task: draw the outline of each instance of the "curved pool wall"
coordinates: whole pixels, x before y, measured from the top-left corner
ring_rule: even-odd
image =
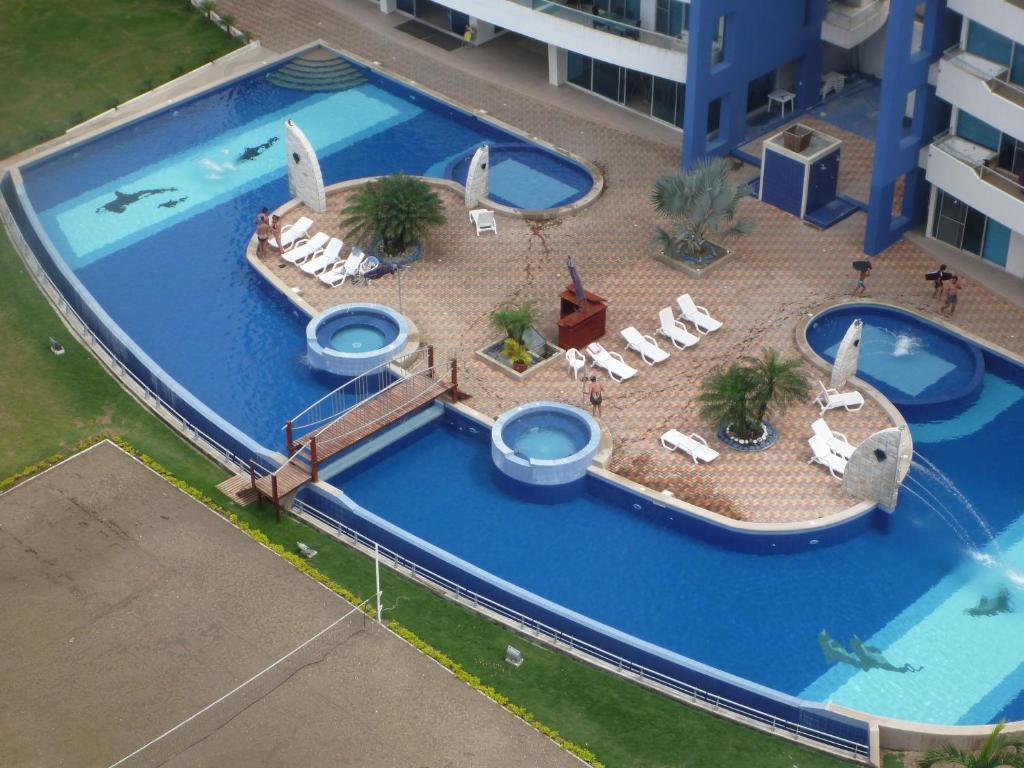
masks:
[[[840,329],[844,332],[855,319],[885,318],[888,322],[884,331],[869,323],[865,325],[866,337],[862,337],[858,377],[879,389],[907,419],[926,418],[935,407],[963,407],[977,396],[985,371],[985,364],[981,350],[975,344],[920,316],[894,307],[866,302],[857,302],[826,309],[808,322],[804,333],[808,343],[829,365],[834,362],[838,342],[835,338]]]
[[[329,525],[343,525],[406,558],[414,573],[424,568],[457,585],[519,613],[529,628],[532,619],[575,639],[561,638],[573,648],[577,640],[592,645],[599,655],[618,657],[613,663],[635,674],[642,669],[647,680],[663,684],[714,706],[716,697],[725,698],[751,710],[800,725],[802,737],[833,746],[841,739],[844,750],[866,753],[870,736],[866,722],[832,711],[823,705],[758,684],[687,657],[596,620],[491,573],[393,523],[354,500],[338,486],[347,487],[351,473],[375,467],[384,474],[402,469],[388,469],[395,455],[407,441],[428,440],[438,421],[479,443],[489,442],[489,426],[447,405],[441,418],[408,434],[328,481],[336,487],[308,486],[298,497]],[[589,495],[598,495],[610,504],[632,507],[635,515],[674,531],[713,540],[728,548],[728,541],[750,545],[755,538],[764,552],[776,553],[775,547],[792,544],[792,534],[766,534],[751,536],[637,496],[619,484],[590,473],[585,478]],[[530,507],[543,508],[548,505],[549,487],[537,487]],[[695,694],[683,687],[692,685],[701,692]],[[782,732],[788,728],[780,722],[775,730]],[[441,447],[442,461],[449,458]],[[473,466],[477,472],[488,467]],[[505,515],[501,507],[494,512]]]
[[[310,320],[306,328],[307,352],[312,366],[346,377],[354,377],[388,362],[400,352],[408,341],[409,329],[405,317],[389,307],[371,303],[351,303],[333,307],[318,314]],[[331,344],[331,335],[357,324],[368,326],[382,335],[383,345],[364,351],[350,351],[335,349]]]
[[[582,480],[600,446],[601,432],[600,427],[594,418],[579,408],[551,401],[537,401],[513,408],[500,416],[491,429],[492,457],[496,467],[507,476],[528,485],[551,486],[562,485]],[[570,437],[574,448],[569,455],[547,459],[524,455],[514,447],[527,430],[556,428]]]

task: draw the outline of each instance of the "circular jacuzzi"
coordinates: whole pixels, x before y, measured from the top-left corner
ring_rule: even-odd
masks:
[[[582,479],[600,445],[600,428],[595,419],[581,409],[555,402],[542,401],[522,405],[503,414],[494,424],[491,431],[492,458],[499,471],[512,478],[533,485],[560,485]]]
[[[322,312],[311,319],[307,326],[306,334],[309,360],[314,367],[347,377],[356,376],[391,360],[404,348],[408,338],[408,323],[402,315],[386,306],[368,303],[354,303],[334,307]]]

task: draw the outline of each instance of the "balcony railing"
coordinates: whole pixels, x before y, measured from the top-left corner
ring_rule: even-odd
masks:
[[[944,52],[943,59],[952,63],[969,74],[982,80],[991,92],[1019,106],[1024,108],[1024,86],[1010,80],[1010,69],[1005,65],[994,62],[963,49],[959,46],[954,46]]]
[[[829,2],[825,22],[848,31],[853,32],[872,22],[882,10],[883,0],[875,0],[859,7],[844,4],[835,0]]]
[[[955,135],[946,134],[937,138],[932,146],[971,168],[977,177],[983,182],[1024,202],[1024,187],[1010,170],[989,166],[986,162],[993,152]]]
[[[684,52],[688,43],[688,37],[685,29],[678,37],[641,28],[639,19],[629,19],[620,17],[615,14],[606,14],[599,15],[570,4],[568,0],[564,2],[556,2],[552,0],[511,0],[518,4],[555,17],[613,35],[670,50]]]

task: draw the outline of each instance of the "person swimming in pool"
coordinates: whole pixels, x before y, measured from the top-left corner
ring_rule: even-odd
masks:
[[[586,392],[589,396],[590,403],[592,407],[592,412],[595,417],[601,416],[601,408],[603,400],[603,384],[597,380],[597,377],[592,375],[587,383]]]

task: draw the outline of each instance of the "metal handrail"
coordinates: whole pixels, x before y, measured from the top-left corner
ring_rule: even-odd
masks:
[[[369,550],[379,549],[383,561],[393,569],[431,582],[462,601],[467,601],[476,609],[489,611],[513,622],[523,629],[528,629],[552,642],[589,656],[615,668],[619,673],[635,675],[641,680],[666,688],[695,702],[700,701],[768,726],[772,730],[781,730],[800,738],[811,740],[860,759],[868,757],[868,747],[858,742],[807,726],[730,699],[636,663],[627,658],[610,652],[509,607],[422,566],[371,538],[342,523],[305,501],[297,498],[292,505],[300,512],[328,526],[341,537]]]
[[[370,391],[372,381],[379,386],[385,379],[395,376],[400,380],[403,376],[395,369],[404,369],[408,363],[423,355],[429,355],[429,347],[420,346],[413,350],[399,355],[366,371],[331,391],[290,419],[282,429],[287,429],[287,424],[291,424],[293,430],[309,430],[325,422],[334,420],[362,400]],[[346,395],[355,394],[356,402],[346,405]],[[330,405],[325,416],[321,414],[320,408],[326,403]],[[315,413],[313,419],[305,423],[300,422],[311,413]]]

